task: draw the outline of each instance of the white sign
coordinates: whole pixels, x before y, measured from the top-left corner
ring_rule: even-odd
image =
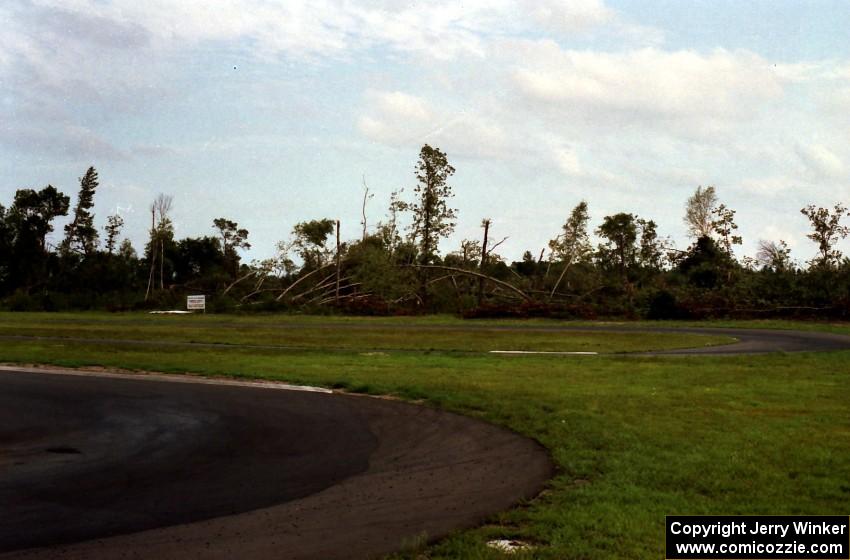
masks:
[[[205,295],[191,295],[187,297],[187,310],[205,310]]]

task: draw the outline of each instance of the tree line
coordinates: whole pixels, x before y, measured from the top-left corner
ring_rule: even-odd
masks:
[[[592,243],[588,201],[578,201],[546,247],[525,251],[520,261],[509,262],[496,252],[507,237],[495,235],[498,225],[483,217],[481,239],[463,239],[457,249],[441,255],[440,245],[454,230],[459,210],[451,206],[453,192],[450,181],[455,171],[443,151],[425,144],[414,167],[415,184],[407,197],[403,189],[392,192],[384,219],[369,228],[366,212],[370,191],[364,180],[361,238],[341,241],[339,220],[324,218],[295,223],[288,239],[277,244],[275,257],[246,263],[240,254],[250,247],[248,230],[226,217],[212,219],[210,235],[177,239],[171,217],[173,198],[161,193],[151,204],[149,237],[140,255],[121,233],[125,222],[119,214],[108,216],[102,233],[94,227],[94,199],[100,181],[93,166],[81,178],[75,206],[57,188],[18,189],[8,209],[0,204],[0,305],[15,310],[182,308],[187,294],[207,294],[213,310],[283,310],[377,314],[452,312],[471,317],[518,316],[665,318],[819,316],[846,318],[850,312],[850,260],[842,255],[837,244],[849,234],[847,209],[839,202],[829,209],[810,205],[800,209],[812,228],[808,236],[817,246],[817,256],[803,264],[794,261],[784,240],[760,240],[756,257],[737,257],[735,247],[742,244],[734,210],[722,203],[714,186],[699,186],[685,203],[683,217],[691,242],[687,248],[677,249],[669,237],[661,236],[654,220],[624,212],[606,216],[592,231],[600,241]],[[59,244],[48,243],[55,218],[70,216]]]

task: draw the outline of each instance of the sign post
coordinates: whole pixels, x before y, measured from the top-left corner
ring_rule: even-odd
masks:
[[[205,314],[205,295],[188,295],[187,298],[187,310],[193,311],[194,310],[202,310]]]

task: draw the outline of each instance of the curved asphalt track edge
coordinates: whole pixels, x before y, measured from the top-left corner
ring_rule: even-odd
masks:
[[[738,340],[732,344],[639,353],[643,355],[727,355],[760,354],[776,352],[820,352],[846,350],[850,349],[850,337],[845,335],[813,331],[800,331],[790,330],[680,327],[681,328],[663,328],[649,329],[653,332],[666,333],[685,333],[728,336]]]
[[[603,356],[665,356],[669,355],[690,356],[719,355],[750,355],[780,352],[788,353],[805,352],[821,352],[850,350],[850,336],[826,332],[771,329],[692,327],[651,327],[641,326],[627,327],[599,325],[597,326],[583,326],[542,328],[546,332],[562,332],[649,333],[672,334],[683,333],[701,335],[716,335],[734,338],[736,342],[693,348],[682,348],[658,351],[640,352],[598,353]]]
[[[488,516],[537,495],[555,470],[547,451],[536,442],[482,421],[394,400],[304,391],[267,391],[249,387],[150,382],[146,375],[75,377],[6,371],[0,374],[0,384],[12,379],[25,398],[17,400],[6,382],[5,398],[16,409],[5,413],[13,423],[41,422],[46,433],[24,434],[12,424],[0,438],[0,464],[9,475],[0,481],[0,534],[0,559],[167,559],[368,558],[482,523]],[[106,416],[96,413],[73,431],[41,418],[58,403],[73,408],[71,418],[101,402],[109,403]],[[67,458],[71,465],[55,467],[64,458],[37,458],[40,451],[64,438],[85,453]],[[154,434],[136,432],[150,417],[163,424]],[[19,463],[17,468],[2,465],[4,451]],[[127,422],[136,441],[121,442]],[[39,390],[55,392],[39,407]],[[269,468],[275,455],[281,463],[280,473]],[[21,549],[52,539],[53,546]],[[290,486],[274,499],[275,485]],[[180,441],[168,441],[174,424]],[[122,415],[116,435],[113,415]],[[105,535],[100,524],[112,525]]]

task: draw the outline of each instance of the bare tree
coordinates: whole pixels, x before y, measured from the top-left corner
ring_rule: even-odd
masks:
[[[562,226],[563,232],[557,237],[548,243],[553,255],[559,258],[563,263],[563,268],[559,277],[551,290],[550,297],[554,296],[567,271],[573,263],[578,262],[586,258],[592,250],[587,230],[587,225],[589,221],[588,206],[586,201],[581,201],[572,211],[566,223]]]
[[[401,228],[399,222],[399,217],[402,212],[406,212],[409,208],[409,204],[401,199],[401,195],[403,188],[392,192],[390,196],[390,200],[387,217],[387,221],[378,224],[378,233],[382,240],[383,245],[392,256],[402,241],[401,236]]]
[[[788,270],[793,266],[790,257],[790,250],[785,241],[781,240],[777,242],[765,240],[760,240],[758,244],[758,250],[756,256],[756,262],[763,267],[778,272],[782,272]]]
[[[174,230],[169,216],[174,197],[160,193],[150,205],[151,218],[150,245],[150,273],[145,298],[147,300],[153,287],[155,287],[155,274],[157,255],[160,262],[160,289],[164,289],[164,245],[166,236]]]
[[[714,230],[712,213],[717,204],[717,198],[715,188],[712,186],[703,187],[699,186],[691,197],[688,198],[684,220],[688,228],[688,234],[695,239],[702,237],[710,237]]]
[[[362,228],[362,235],[361,239],[365,240],[367,233],[367,222],[366,209],[367,201],[374,197],[374,195],[370,194],[370,190],[366,183],[364,174],[362,178],[362,182],[364,191],[361,210],[362,218],[361,222]]]
[[[481,225],[484,231],[483,234],[483,239],[481,249],[481,254],[479,270],[483,274],[485,274],[485,269],[487,262],[487,256],[489,231],[491,223],[491,218],[483,218]],[[483,277],[478,278],[477,303],[480,307],[483,297],[485,286]]]
[[[480,265],[479,269],[482,275],[479,277],[477,299],[479,306],[483,298],[486,277],[485,272],[486,267],[489,262],[489,257],[493,250],[509,238],[505,237],[496,243],[488,246],[490,225],[493,221],[489,218],[484,218],[481,225],[484,230],[481,251]]]
[[[336,234],[336,243],[335,260],[336,264],[335,293],[335,300],[338,304],[340,294],[341,272],[341,253],[340,230],[340,220],[336,220],[335,224]],[[364,215],[364,225],[365,223],[365,213]]]
[[[155,271],[155,266],[157,253],[156,222],[155,223],[156,211],[155,205],[153,202],[150,207],[151,217],[150,239],[149,248],[149,257],[150,263],[149,276],[145,296],[145,301],[147,301],[153,287]]]

